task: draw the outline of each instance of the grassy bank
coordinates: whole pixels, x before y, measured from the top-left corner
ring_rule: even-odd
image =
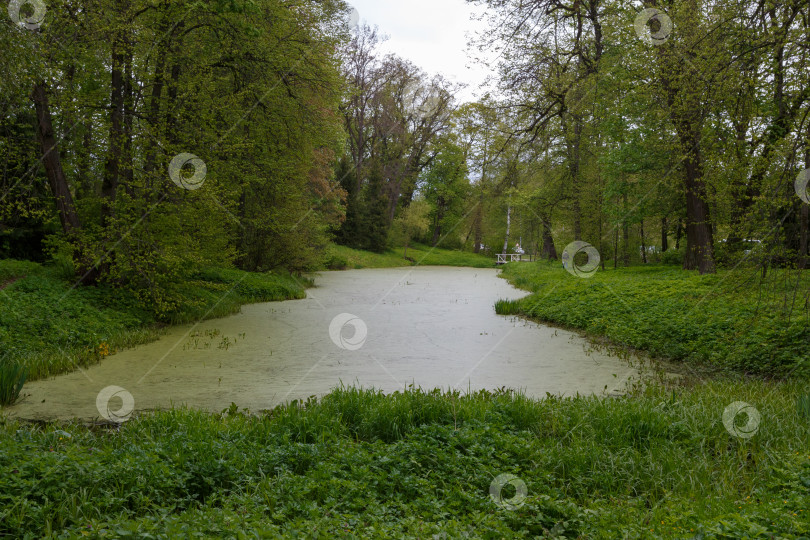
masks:
[[[23,365],[30,380],[66,372],[95,363],[118,350],[155,340],[164,326],[226,316],[238,312],[242,305],[257,302],[302,298],[311,281],[281,273],[251,273],[230,269],[206,268],[189,273],[183,281],[174,284],[169,296],[183,299],[159,314],[146,310],[132,291],[105,285],[94,287],[74,287],[74,280],[57,266],[46,266],[26,261],[0,260],[0,340],[4,345],[0,355],[0,371],[3,365]],[[403,258],[401,248],[380,254],[355,250],[341,246],[332,246],[326,257],[332,268],[378,268],[406,266],[416,264]],[[493,267],[493,260],[481,255],[416,245],[408,249],[408,255],[421,265]]]
[[[254,417],[231,411],[217,416],[186,410],[144,414],[128,422],[118,431],[93,430],[77,425],[30,427],[7,421],[0,428],[0,535],[41,537],[168,538],[184,537],[251,538],[297,537],[320,538],[499,538],[522,537],[612,538],[723,538],[760,537],[799,538],[810,533],[807,502],[810,495],[810,420],[798,416],[794,405],[801,386],[783,383],[716,381],[687,390],[650,387],[637,396],[532,400],[507,392],[467,395],[412,391],[385,396],[369,391],[341,388],[319,402],[294,403]],[[738,398],[756,406],[762,416],[759,430],[748,440],[732,436],[720,420],[725,406]],[[497,504],[489,495],[493,479],[504,473],[515,475],[526,484],[526,499]],[[507,501],[517,493],[507,485],[500,494]]]
[[[657,357],[750,373],[783,376],[790,374],[810,374],[810,306],[806,297],[810,282],[806,274],[798,282],[796,272],[774,271],[764,280],[756,270],[721,271],[717,274],[703,276],[668,266],[649,266],[615,270],[600,270],[590,279],[577,278],[566,272],[559,263],[516,263],[507,265],[502,275],[516,286],[533,292],[526,298],[514,302],[500,301],[495,309],[502,314],[519,314],[584,331],[591,336],[605,337],[613,342],[649,352]]]
[[[93,364],[117,350],[153,340],[158,336],[163,326],[225,316],[238,312],[242,304],[305,297],[306,280],[282,274],[258,274],[229,269],[204,269],[189,274],[188,279],[175,285],[184,302],[158,316],[146,310],[130,290],[108,286],[76,287],[55,268],[24,261],[2,260],[0,266],[0,324],[0,342],[4,343],[0,356],[0,363],[17,363],[25,366],[30,380],[73,370],[77,367]]]
[[[414,261],[403,258],[404,249],[400,247],[379,254],[350,248],[338,245],[331,246],[327,258],[330,269],[336,269],[385,268],[417,265],[424,266],[460,266],[480,268],[496,267],[494,258],[474,253],[435,248],[420,244],[414,244],[407,249],[407,256]]]

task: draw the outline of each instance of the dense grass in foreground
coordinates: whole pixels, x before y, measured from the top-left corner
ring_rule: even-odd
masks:
[[[619,398],[583,397],[534,401],[508,391],[462,395],[412,390],[387,396],[352,388],[338,389],[319,402],[293,403],[253,417],[232,410],[216,416],[184,409],[146,414],[125,423],[119,431],[93,430],[75,424],[32,427],[5,420],[0,430],[0,533],[18,537],[174,538],[179,537],[255,538],[259,537],[358,538],[380,537],[449,538],[567,537],[572,538],[690,538],[702,531],[704,538],[772,537],[797,538],[809,534],[810,466],[810,420],[796,414],[796,396],[803,390],[799,384],[716,381],[686,390],[649,387],[638,395]],[[762,418],[758,432],[749,440],[732,437],[720,421],[724,408],[735,399],[756,405]],[[488,494],[493,479],[504,472],[517,476],[527,485],[527,498],[513,509],[496,504]],[[507,486],[501,496],[511,498],[515,490]]]
[[[65,279],[57,268],[24,261],[2,260],[0,264],[0,295],[0,365],[25,365],[29,380],[69,371],[96,362],[116,350],[152,340],[157,336],[162,325],[197,321],[206,318],[222,317],[239,311],[240,306],[247,303],[305,297],[305,287],[311,283],[301,278],[272,273],[258,274],[229,269],[204,269],[189,274],[188,279],[175,286],[184,299],[176,308],[158,317],[146,310],[130,291],[109,286],[75,287],[73,282]]]
[[[721,271],[715,275],[700,275],[673,267],[649,266],[615,270],[600,270],[590,279],[577,278],[565,271],[559,263],[515,263],[507,265],[502,275],[516,286],[534,292],[529,296],[516,302],[500,301],[495,307],[499,314],[519,314],[583,331],[592,336],[606,337],[613,342],[649,352],[657,357],[752,373],[782,376],[792,373],[805,375],[810,372],[810,307],[807,297],[810,281],[805,274],[799,282],[796,274],[787,270],[774,271],[764,281],[756,270]]]
[[[486,268],[495,267],[495,259],[484,255],[447,249],[435,248],[420,244],[414,244],[408,248],[407,255],[413,262],[403,257],[404,248],[400,247],[388,250],[381,254],[349,248],[344,246],[334,245],[330,247],[330,253],[327,258],[332,269],[387,268],[417,265],[422,266],[460,266],[480,268]]]

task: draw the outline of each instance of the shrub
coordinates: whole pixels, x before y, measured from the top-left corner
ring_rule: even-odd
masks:
[[[674,265],[681,266],[683,263],[685,252],[683,247],[678,250],[671,249],[661,254],[661,263],[667,265]]]
[[[335,253],[333,253],[326,257],[325,265],[328,270],[343,270],[348,267],[349,263],[347,258]]]
[[[0,363],[0,405],[9,405],[14,403],[19,397],[22,388],[26,379],[26,370],[24,366],[17,363],[4,361]]]

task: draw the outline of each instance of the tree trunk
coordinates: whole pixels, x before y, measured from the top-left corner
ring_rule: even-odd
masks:
[[[505,241],[502,253],[507,253],[509,239],[510,235],[511,221],[511,205],[509,205],[507,209],[507,223]]]
[[[151,93],[146,121],[153,137],[157,137],[159,133],[159,120],[161,99],[164,85],[166,60],[166,44],[162,41],[157,46],[156,60]],[[152,172],[157,168],[157,157],[158,147],[156,143],[151,139],[145,142],[147,148],[144,163],[144,179],[147,189],[147,194],[153,186]],[[165,34],[165,25],[159,27]]]
[[[131,36],[127,35],[124,41],[125,58],[124,65],[123,110],[124,110],[123,123],[123,156],[122,179],[124,188],[129,195],[134,198],[134,188],[133,184],[134,178],[133,130],[134,110],[135,105],[134,100],[132,79],[133,55],[132,41]]]
[[[102,225],[106,225],[113,214],[113,204],[115,200],[120,177],[120,161],[124,147],[124,91],[125,85],[123,68],[125,60],[123,37],[120,32],[115,38],[112,48],[111,84],[110,103],[111,107],[108,154],[106,160],[102,188],[102,196],[105,201],[102,207]]]
[[[626,219],[626,213],[625,215],[625,219],[622,224],[623,232],[623,266],[629,267],[630,263],[629,240],[629,225]],[[626,192],[623,195],[623,212],[627,212],[626,211],[628,204],[628,198]]]
[[[433,237],[432,242],[433,247],[437,246],[440,239],[441,232],[442,226],[442,222],[446,205],[443,198],[439,197],[437,203],[437,211],[435,224]]]
[[[810,226],[810,205],[802,202],[799,214],[799,253],[797,263],[798,269],[805,269],[808,265],[808,229]],[[810,170],[810,126],[808,126],[808,145],[805,150],[805,167]]]
[[[55,200],[63,230],[68,240],[72,239],[81,228],[80,223],[62,165],[59,150],[54,132],[45,83],[41,81],[35,84],[32,93],[32,100],[35,105],[37,123],[35,128],[40,145],[42,160],[51,192]],[[98,271],[92,265],[88,266],[82,262],[79,250],[75,249],[73,257],[76,264],[76,270],[80,277],[79,282],[84,285],[94,284],[98,278]]]
[[[648,260],[647,261],[646,246],[644,227],[644,222],[643,217],[640,223],[640,225],[641,248],[642,260],[643,264],[647,264]]]
[[[668,220],[666,216],[661,218],[661,245],[662,253],[668,251]]]
[[[481,249],[482,236],[483,204],[484,197],[483,194],[483,186],[481,186],[480,195],[480,200],[476,209],[476,212],[474,220],[474,241],[475,245],[474,249],[474,253],[480,253]]]
[[[549,260],[557,260],[558,256],[556,250],[551,232],[551,222],[548,215],[541,215],[542,242],[541,256],[545,257]]]
[[[573,136],[566,135],[566,143],[568,155],[569,171],[571,178],[572,208],[573,214],[573,228],[575,240],[580,240],[582,235],[581,224],[581,210],[579,185],[581,150],[581,143],[583,126],[583,122],[580,116],[572,114],[573,124]],[[563,114],[562,121],[562,128],[567,131],[567,123]]]
[[[74,204],[73,198],[66,180],[53,127],[45,82],[40,81],[35,84],[32,93],[32,99],[35,105],[37,122],[36,129],[42,155],[42,161],[51,191],[55,200],[63,230],[68,237],[81,228]]]
[[[613,252],[614,266],[614,270],[617,269],[619,256],[618,252],[619,236],[619,232],[618,227],[614,227],[614,246]]]
[[[810,205],[806,204],[802,204],[800,211],[800,238],[799,247],[798,268],[802,269],[806,269],[808,265],[808,227],[810,227]]]
[[[685,179],[687,210],[686,234],[687,240],[687,251],[683,266],[685,270],[699,270],[700,274],[713,273],[715,269],[713,250],[713,235],[708,206],[706,199],[706,188],[703,180],[699,149],[693,146],[685,162]]]
[[[680,243],[683,233],[683,222],[682,218],[679,218],[678,221],[676,229],[676,238],[675,249],[676,251],[680,249]]]

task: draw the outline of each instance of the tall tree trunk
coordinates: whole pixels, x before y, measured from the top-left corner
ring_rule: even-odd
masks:
[[[441,232],[442,226],[442,221],[444,217],[444,213],[446,205],[443,198],[439,197],[437,201],[437,211],[432,242],[433,247],[437,246],[440,239]]]
[[[715,272],[713,250],[713,233],[702,166],[701,139],[705,105],[701,102],[702,92],[694,87],[694,83],[688,75],[688,56],[696,57],[695,53],[690,51],[680,54],[675,52],[675,44],[657,47],[660,82],[665,92],[670,119],[674,125],[684,156],[684,182],[687,214],[686,223],[687,253],[683,263],[684,270],[697,269],[702,274]],[[698,27],[701,14],[696,0],[690,0],[684,4],[687,9],[683,12],[684,26],[693,24]]]
[[[572,114],[573,126],[573,135],[566,135],[566,142],[568,154],[569,173],[571,177],[572,210],[573,214],[573,227],[575,240],[580,240],[582,235],[581,216],[580,189],[579,181],[581,166],[580,167],[583,123],[582,117]],[[567,123],[563,114],[563,129],[567,130]]]
[[[68,237],[72,236],[81,227],[70,190],[62,166],[60,154],[53,127],[46,86],[44,81],[35,83],[32,94],[32,99],[35,105],[37,122],[35,127],[40,145],[42,160],[51,192],[55,200],[63,230]]]
[[[711,273],[715,271],[713,248],[713,234],[708,205],[706,198],[706,189],[702,174],[699,151],[694,145],[685,162],[685,179],[687,210],[686,235],[687,241],[687,253],[682,267],[687,270],[697,269],[702,274]]]
[[[618,250],[619,240],[619,231],[618,227],[614,227],[614,237],[613,248],[614,270],[617,269],[618,265],[619,254]]]
[[[542,243],[541,256],[543,256],[549,260],[557,260],[558,257],[551,231],[551,222],[550,218],[547,214],[543,214],[540,216],[541,222],[540,226],[542,231]]]
[[[181,71],[181,66],[178,64],[174,64],[170,71],[167,96],[167,105],[165,113],[165,130],[166,140],[171,144],[176,144],[179,139],[177,134],[178,128],[173,104],[177,103],[178,89],[178,84]]]
[[[91,150],[92,140],[93,124],[92,119],[88,119],[82,124],[83,132],[81,140],[81,147],[77,149],[77,171],[78,175],[75,186],[77,198],[81,201],[82,197],[96,195],[97,193],[97,182],[91,176],[92,148]]]
[[[109,146],[105,166],[102,188],[102,196],[105,201],[102,208],[102,225],[106,225],[113,214],[113,205],[116,197],[120,176],[120,161],[124,147],[124,96],[125,80],[123,68],[125,60],[123,31],[119,31],[112,45],[111,88],[110,98],[111,112],[110,117]]]
[[[661,218],[661,245],[662,253],[668,251],[668,220],[666,216]]]
[[[147,197],[153,185],[152,173],[157,167],[157,160],[158,146],[151,138],[158,138],[160,131],[159,126],[160,108],[165,78],[167,48],[166,41],[162,40],[157,45],[156,59],[151,92],[146,120],[151,136],[146,142],[146,153],[144,163],[144,179],[147,189]],[[165,34],[167,24],[162,24],[158,26],[160,35]]]
[[[641,249],[641,251],[643,264],[647,264],[648,260],[647,259],[647,255],[645,235],[644,228],[644,220],[642,217],[640,224]]]
[[[624,220],[622,224],[623,232],[623,245],[622,249],[623,257],[623,266],[628,267],[630,266],[629,237],[629,225],[627,221],[626,213]],[[623,213],[625,213],[628,205],[628,198],[626,193],[622,194],[623,204]]]
[[[806,269],[808,265],[808,229],[810,226],[810,204],[802,202],[799,214],[799,253],[797,263],[798,268],[802,269]],[[808,126],[808,139],[805,151],[805,167],[810,170],[810,126]]]
[[[481,249],[482,235],[483,204],[483,190],[481,190],[481,200],[478,204],[476,210],[474,220],[474,253],[480,253]]]
[[[134,176],[133,131],[134,109],[135,104],[134,101],[132,77],[133,51],[132,46],[132,37],[128,34],[125,39],[124,84],[123,92],[124,96],[123,141],[123,161],[122,180],[126,191],[130,196],[134,197],[134,188],[133,184]]]
[[[808,229],[810,226],[810,205],[806,204],[802,204],[800,211],[800,238],[799,247],[798,268],[802,269],[806,269],[808,265]]]
[[[680,248],[680,242],[682,238],[683,234],[683,219],[679,218],[676,229],[676,237],[675,250],[679,250]]]
[[[502,253],[507,253],[508,246],[510,234],[511,224],[511,204],[509,204],[507,210],[507,223],[505,239],[504,245]]]
[[[56,204],[63,230],[68,239],[72,239],[81,228],[80,223],[62,165],[51,116],[46,85],[42,80],[33,85],[32,100],[35,105],[37,123],[35,128],[40,145],[42,160],[50,189]],[[76,248],[72,257],[76,263],[76,270],[83,285],[89,285],[95,283],[98,278],[98,271],[91,265],[87,265],[82,261],[80,251]]]

